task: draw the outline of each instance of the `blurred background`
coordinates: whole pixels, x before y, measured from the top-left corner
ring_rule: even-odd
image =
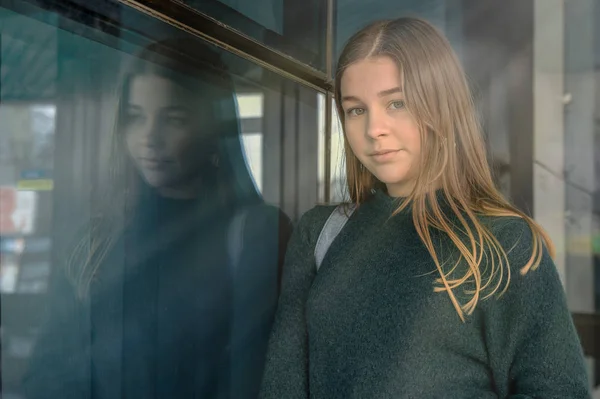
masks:
[[[203,40],[220,54],[233,82],[246,167],[260,196],[294,221],[317,203],[341,201],[344,197],[343,139],[332,99],[331,79],[338,53],[351,34],[371,20],[408,15],[426,17],[447,35],[465,65],[484,125],[491,163],[500,189],[515,204],[542,224],[556,244],[558,267],[588,361],[590,378],[599,399],[600,387],[600,0],[253,0],[4,0],[0,0],[0,191],[1,392],[4,399],[21,398],[21,380],[40,327],[49,282],[78,228],[92,216],[92,203],[108,166],[119,72],[132,55],[151,42],[175,36]]]

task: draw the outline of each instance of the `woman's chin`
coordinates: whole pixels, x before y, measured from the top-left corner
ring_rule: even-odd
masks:
[[[176,179],[171,178],[164,173],[155,171],[144,171],[142,174],[143,180],[147,185],[153,188],[158,189],[166,188],[172,185]]]

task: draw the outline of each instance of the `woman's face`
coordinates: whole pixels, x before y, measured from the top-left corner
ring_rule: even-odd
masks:
[[[364,166],[380,181],[386,184],[389,195],[396,197],[407,196],[411,191],[418,173],[421,150],[421,141],[419,127],[412,115],[406,109],[400,72],[394,61],[388,57],[360,60],[346,69],[341,80],[341,97],[344,114],[344,125],[346,137],[354,154]]]
[[[130,83],[123,116],[125,139],[128,151],[135,165],[146,182],[163,193],[174,192],[189,189],[190,184],[198,177],[199,169],[208,155],[209,149],[202,145],[200,126],[209,126],[210,111],[192,102],[193,95],[190,91],[168,79],[154,75],[141,75],[133,78]]]

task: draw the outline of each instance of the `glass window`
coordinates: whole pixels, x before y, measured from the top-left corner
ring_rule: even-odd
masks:
[[[52,226],[51,211],[53,182],[54,144],[56,109],[54,105],[34,104],[8,104],[0,107],[0,116],[4,122],[0,128],[0,139],[3,151],[0,161],[2,170],[0,186],[0,234],[2,238],[0,292],[5,293],[44,293],[46,289],[50,266],[51,244],[50,234]]]
[[[600,288],[594,286],[594,262],[593,241],[599,221],[599,215],[594,212],[594,194],[598,189],[597,183],[599,170],[596,169],[600,155],[596,150],[598,139],[596,122],[600,109],[600,85],[596,68],[597,34],[600,30],[594,16],[600,14],[593,9],[600,8],[594,1],[584,1],[577,7],[569,6],[565,7],[565,89],[570,100],[565,107],[565,179],[567,219],[567,279],[569,286],[576,288],[570,297],[573,310],[584,312],[600,311],[600,307],[597,298]]]
[[[1,68],[0,137],[0,266],[2,373],[2,396],[8,398],[218,397],[252,397],[259,387],[266,344],[278,295],[282,261],[293,221],[317,202],[318,196],[319,94],[114,1],[105,12],[66,8],[45,9],[34,2],[16,0],[0,7]]]
[[[571,310],[584,315],[588,325],[595,325],[596,330],[595,338],[588,333],[584,337],[589,346],[598,348],[600,324],[600,148],[600,42],[600,3],[592,0],[585,0],[576,4],[565,3],[564,14],[564,97],[564,166],[566,267],[565,276],[568,300]],[[596,391],[600,393],[600,363],[596,357],[595,366],[591,368],[591,380]]]
[[[256,1],[234,0],[184,0],[181,2],[196,10],[202,12],[260,42],[295,58],[299,61],[325,72],[326,30],[326,13],[327,1],[310,0],[306,2],[301,2],[285,0],[260,0]]]
[[[460,43],[462,39],[462,22],[461,18],[462,6],[460,1],[454,0],[403,0],[399,1],[379,0],[338,0],[336,4],[335,27],[336,40],[335,55],[339,55],[345,43],[352,34],[370,22],[382,19],[396,18],[404,16],[418,16],[426,19],[442,30],[457,47],[456,49],[460,54]]]

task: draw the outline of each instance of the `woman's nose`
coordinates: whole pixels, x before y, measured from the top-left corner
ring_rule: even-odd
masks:
[[[367,123],[366,130],[367,136],[374,139],[375,138],[389,134],[389,126],[386,113],[384,111],[373,109],[369,111],[367,118]]]
[[[162,132],[160,120],[157,118],[149,118],[147,121],[146,126],[144,126],[143,135],[142,134],[144,144],[151,146],[156,146],[161,145],[164,140],[162,136]]]

